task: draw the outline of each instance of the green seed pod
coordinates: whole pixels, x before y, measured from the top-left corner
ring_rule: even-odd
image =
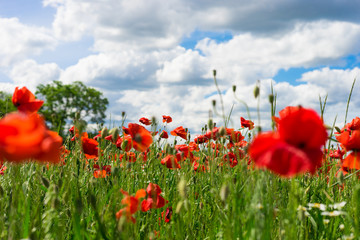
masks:
[[[219,130],[219,136],[224,136],[226,134],[226,130],[224,126],[221,126]]]
[[[254,90],[254,97],[257,98],[259,96],[260,90],[259,86],[257,84]]]
[[[115,127],[113,128],[109,131],[109,135],[110,134],[112,135],[112,139],[114,142],[118,139],[120,131],[119,128]]]
[[[214,121],[210,118],[208,121],[208,126],[210,130],[212,130],[214,125],[213,122]]]
[[[232,89],[235,94],[236,90],[236,85],[233,85],[232,88]]]
[[[273,104],[274,100],[274,95],[272,94],[269,95],[269,100],[270,104]]]
[[[101,138],[103,139],[107,136],[109,135],[109,129],[108,131],[107,127],[104,127],[101,131]]]

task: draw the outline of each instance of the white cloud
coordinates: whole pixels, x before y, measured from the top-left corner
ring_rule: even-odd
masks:
[[[23,24],[16,18],[0,18],[0,46],[2,46],[0,49],[0,67],[7,67],[12,65],[17,61],[22,60],[35,55],[39,54],[46,49],[51,49],[55,48],[56,44],[56,40],[51,36],[51,32],[45,28],[32,26],[28,26]]]
[[[12,69],[9,74],[10,77],[16,85],[26,85],[30,90],[35,91],[37,86],[40,84],[46,84],[58,79],[61,73],[60,68],[54,63],[39,64],[32,60],[25,60],[15,65]]]
[[[197,44],[196,49],[200,50],[211,63],[212,67],[218,69],[223,78],[231,80],[239,80],[245,83],[253,82],[255,80],[274,76],[281,69],[287,69],[293,67],[315,67],[337,61],[341,58],[355,52],[360,52],[360,47],[358,43],[360,36],[360,25],[344,22],[336,22],[321,21],[317,22],[297,24],[293,30],[283,35],[275,37],[261,37],[255,36],[249,33],[237,35],[230,41],[223,43],[217,43],[213,40],[207,39],[202,40]]]

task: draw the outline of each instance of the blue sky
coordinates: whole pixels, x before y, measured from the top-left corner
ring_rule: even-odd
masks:
[[[257,80],[261,82],[261,105],[264,116],[262,124],[266,125],[269,108],[267,97],[271,83],[278,95],[278,110],[287,105],[304,105],[318,110],[318,96],[329,95],[328,119],[332,119],[337,114],[343,114],[348,92],[354,78],[359,77],[360,1],[334,1],[320,0],[310,4],[306,1],[297,0],[289,1],[272,0],[260,1],[243,1],[231,0],[202,2],[189,0],[149,1],[142,0],[134,1],[109,0],[105,1],[77,0],[0,0],[0,54],[0,90],[12,92],[16,85],[24,85],[35,91],[37,84],[45,84],[57,79],[66,83],[81,81],[103,92],[110,101],[108,113],[113,119],[121,119],[121,111],[126,111],[129,121],[135,122],[141,117],[173,115],[174,125],[183,125],[197,132],[207,121],[212,99],[219,101],[212,77],[212,70],[217,69],[219,86],[224,94],[225,110],[229,111],[234,103],[233,124],[235,128],[239,126],[239,116],[245,116],[244,106],[237,102],[232,93],[232,85],[237,85],[237,95],[255,110],[257,103],[252,96],[252,90]],[[360,96],[354,95],[350,115],[360,111]],[[217,121],[221,123],[221,117],[215,117]]]

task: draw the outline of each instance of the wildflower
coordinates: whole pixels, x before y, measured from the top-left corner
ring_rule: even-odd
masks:
[[[321,210],[321,211],[325,211],[326,210],[326,206],[325,204],[317,203],[308,203],[309,210],[311,210],[313,208],[317,208]]]
[[[160,138],[168,139],[168,137],[169,137],[167,132],[164,130],[160,133]]]
[[[20,112],[31,113],[37,112],[41,107],[43,105],[44,101],[36,99],[34,94],[25,87],[22,87],[20,90],[19,87],[16,87],[12,97],[12,101],[14,105]]]
[[[331,208],[341,210],[346,204],[346,203],[344,200],[343,202],[337,203],[335,203],[331,205],[328,206]]]
[[[334,217],[338,216],[343,215],[346,213],[342,211],[340,211],[334,210],[336,211],[329,212],[325,211],[320,214],[324,216]]]
[[[251,120],[247,120],[242,117],[240,118],[241,122],[241,127],[245,128],[249,128],[247,129],[252,130],[254,128],[254,124]]]
[[[187,140],[187,131],[181,126],[174,129],[174,130],[170,132],[172,134],[170,135],[177,136],[178,136],[186,140]]]
[[[85,131],[82,135],[81,140],[83,151],[87,158],[93,158],[98,156],[98,143],[96,140],[89,138],[88,139],[88,135]]]
[[[204,135],[198,135],[198,136],[194,138],[194,142],[197,144],[199,144],[204,143],[208,141],[208,138]]]
[[[261,168],[266,168],[282,176],[291,177],[300,173],[307,172],[313,173],[321,166],[323,153],[320,148],[325,144],[327,137],[327,133],[322,121],[314,110],[297,107],[296,109],[290,108],[289,112],[285,114],[282,112],[283,117],[278,118],[278,131],[274,132],[260,133],[254,140],[250,147],[249,152],[256,165]]]
[[[160,187],[156,184],[150,183],[149,184],[146,190],[146,191],[148,195],[147,199],[143,200],[141,204],[141,210],[144,211],[144,212],[149,210],[152,209],[162,208],[168,201],[166,200],[161,196],[160,195],[162,191]]]
[[[143,152],[147,150],[151,144],[152,144],[153,140],[151,133],[141,125],[134,123],[129,123],[127,128],[123,127],[125,134],[129,134],[131,136],[133,148],[138,151]]]
[[[172,118],[169,116],[164,115],[162,116],[163,118],[163,123],[167,122],[165,123],[171,123],[172,122]]]
[[[167,207],[165,211],[161,212],[161,217],[159,217],[159,221],[161,221],[161,219],[163,219],[165,223],[169,223],[171,219],[171,217],[173,212],[172,207]]]
[[[144,189],[141,189],[136,192],[135,196],[130,196],[129,193],[121,189],[122,194],[126,197],[122,199],[121,203],[127,206],[119,210],[116,214],[116,218],[119,219],[123,216],[125,216],[128,221],[130,220],[131,221],[135,224],[136,220],[132,215],[136,213],[139,209],[139,205],[140,201],[139,200],[140,198],[144,198],[146,195],[146,193]]]
[[[55,132],[47,130],[43,119],[37,113],[27,114],[20,112],[15,112],[5,115],[0,121],[0,162],[4,160],[12,162],[20,162],[31,159],[35,159],[42,162],[47,162],[58,163],[60,160],[60,150],[62,143],[62,138]]]
[[[166,165],[167,168],[172,169],[179,169],[181,168],[180,164],[179,164],[177,159],[176,156],[172,155],[167,155],[166,157],[161,160],[161,164],[164,165]]]
[[[152,124],[151,120],[150,120],[147,118],[143,117],[139,119],[139,122],[145,125],[151,125]]]
[[[4,175],[4,171],[8,168],[4,165],[2,165],[4,164],[0,162],[0,175]]]

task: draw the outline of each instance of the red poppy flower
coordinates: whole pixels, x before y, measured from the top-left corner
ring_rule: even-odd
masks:
[[[47,130],[43,119],[37,113],[27,114],[20,112],[16,112],[5,115],[0,121],[0,161],[4,160],[14,162],[20,162],[31,159],[35,159],[39,161],[57,163],[60,161],[60,150],[62,143],[62,138],[55,132]]]
[[[142,152],[146,151],[150,146],[152,144],[153,140],[151,133],[141,125],[134,123],[129,123],[127,128],[123,127],[124,133],[130,135],[132,139],[132,144],[135,150]]]
[[[322,121],[316,112],[310,109],[299,107],[280,118],[278,124],[278,132],[272,132],[259,134],[254,140],[250,147],[249,152],[256,165],[261,168],[266,168],[282,176],[289,177],[308,171],[313,174],[317,168],[321,166],[323,153],[321,148],[325,143],[327,139],[327,133]]]
[[[152,122],[150,122],[152,121],[147,118],[143,117],[139,119],[139,122],[145,125],[151,125]]]
[[[360,130],[344,130],[341,134],[337,135],[336,134],[336,138],[347,151],[354,150],[360,150]]]
[[[8,168],[4,165],[2,165],[4,164],[0,162],[0,175],[4,175],[4,171]]]
[[[353,151],[343,160],[341,166],[344,171],[345,169],[345,172],[349,172],[351,170],[359,170],[360,168],[360,152],[356,151]]]
[[[168,139],[168,137],[169,137],[167,132],[164,130],[160,133],[160,138]]]
[[[165,123],[171,123],[172,122],[172,118],[169,116],[167,116],[163,115],[162,118],[163,116],[163,123],[167,122]]]
[[[84,154],[90,155],[91,156],[90,158],[98,156],[98,143],[96,140],[89,138],[88,139],[88,135],[85,131],[82,135],[81,140]]]
[[[15,107],[17,107],[18,111],[22,112],[31,113],[36,112],[40,109],[44,102],[44,101],[36,99],[34,94],[25,87],[22,87],[20,90],[19,87],[16,87],[14,93],[12,97],[12,101]]]
[[[246,128],[248,128],[250,130],[254,128],[254,124],[251,120],[247,120],[242,117],[240,118],[241,122],[241,127]]]
[[[161,191],[161,189],[157,184],[149,183],[148,187],[147,187],[146,191],[148,195],[148,198],[142,201],[141,208],[142,212],[143,210],[144,212],[149,210],[152,209],[162,208],[168,201],[166,200],[161,196],[160,197]]]
[[[160,222],[162,218],[163,219],[165,223],[169,223],[170,222],[173,211],[172,212],[172,207],[167,207],[165,211],[161,212],[161,218],[159,218],[159,220]]]
[[[126,220],[131,221],[135,224],[136,220],[132,215],[136,213],[139,209],[139,205],[140,201],[139,200],[140,198],[144,198],[146,195],[146,193],[144,189],[142,189],[138,190],[135,196],[131,196],[125,191],[121,189],[121,191],[125,196],[126,197],[122,199],[121,203],[127,206],[119,210],[116,214],[116,218],[119,219],[124,215],[128,219]]]
[[[204,143],[208,141],[208,138],[204,135],[199,135],[195,137],[194,140],[195,143],[200,144]]]
[[[238,163],[238,161],[236,155],[232,152],[230,152],[226,154],[223,157],[223,159],[224,161],[229,163],[230,167],[232,167],[232,168],[236,166]]]
[[[204,135],[207,139],[211,139],[215,140],[219,137],[219,133],[218,133],[220,129],[221,128],[215,127],[210,131],[209,131]]]
[[[181,168],[180,164],[179,164],[176,156],[172,155],[167,155],[166,157],[161,160],[161,164],[164,165],[166,165],[167,168],[172,169],[179,169]]]
[[[170,135],[177,136],[178,136],[186,140],[187,140],[187,131],[181,126],[178,127],[174,129],[174,130],[170,132],[172,134]]]

